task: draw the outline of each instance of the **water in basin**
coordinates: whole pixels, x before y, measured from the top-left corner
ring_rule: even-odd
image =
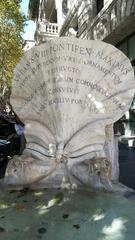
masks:
[[[57,240],[130,240],[134,240],[135,230],[134,224],[135,222],[135,200],[130,198],[130,199],[114,194],[97,192],[96,194],[88,191],[81,191],[67,192],[60,190],[48,190],[46,189],[34,191],[8,191],[1,188],[0,193],[0,240],[25,240],[29,239],[34,240],[38,239]]]

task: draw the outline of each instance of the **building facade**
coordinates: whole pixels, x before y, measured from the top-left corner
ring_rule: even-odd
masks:
[[[29,0],[29,19],[36,21],[36,26],[35,39],[38,45],[39,44],[55,37],[64,36],[75,36],[82,39],[87,39],[102,40],[115,46],[125,53],[131,61],[133,67],[135,70],[135,0]],[[115,146],[114,151],[112,154],[112,158],[117,158],[117,150],[118,146],[117,141],[119,136],[122,135],[119,147],[120,181],[129,186],[135,188],[135,117],[135,101],[133,101],[130,111],[125,114],[122,119],[115,124],[115,138],[112,137],[112,146]],[[113,133],[112,129],[109,125],[108,130]]]
[[[35,41],[33,40],[25,40],[23,44],[23,49],[24,51],[28,51],[30,49],[35,46]]]
[[[39,44],[52,38],[62,36],[69,36],[73,35],[79,38],[86,39],[102,40],[106,42],[114,45],[124,52],[128,56],[132,63],[134,70],[135,68],[135,0],[29,0],[29,19],[36,21],[35,41]]]

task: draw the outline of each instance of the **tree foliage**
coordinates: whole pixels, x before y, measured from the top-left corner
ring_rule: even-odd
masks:
[[[13,70],[20,58],[23,52],[22,47],[22,41],[21,34],[23,31],[25,23],[26,25],[26,20],[24,15],[20,13],[20,1],[18,0],[0,0],[0,95],[1,97],[5,95],[8,92],[9,95],[11,88],[11,81],[13,73]]]

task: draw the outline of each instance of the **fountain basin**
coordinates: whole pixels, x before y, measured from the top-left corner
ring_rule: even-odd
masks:
[[[97,240],[133,240],[135,233],[134,223],[135,221],[135,202],[133,193],[127,194],[127,198],[115,194],[99,192],[79,191],[73,191],[67,192],[60,190],[51,190],[47,189],[37,190],[8,191],[1,188],[0,193],[0,240],[13,240],[17,239],[21,240],[28,239],[37,240],[35,239],[60,240],[90,240],[88,239]]]

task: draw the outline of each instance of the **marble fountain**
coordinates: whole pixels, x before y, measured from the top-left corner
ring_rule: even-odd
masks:
[[[1,182],[0,199],[0,240],[31,239],[80,240],[84,239],[99,240],[134,240],[134,232],[135,212],[134,191],[118,182],[117,176],[118,170],[118,164],[114,156],[112,124],[119,119],[129,108],[133,97],[135,84],[133,70],[129,60],[124,54],[113,46],[102,41],[82,40],[74,38],[62,37],[37,46],[26,52],[16,67],[14,73],[11,101],[14,111],[25,125],[26,147],[21,156],[15,156],[9,161],[5,177]]]

